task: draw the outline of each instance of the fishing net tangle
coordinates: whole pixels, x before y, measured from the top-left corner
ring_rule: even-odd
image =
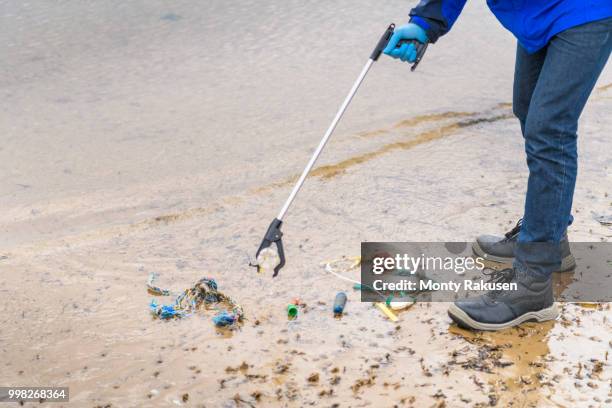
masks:
[[[211,278],[206,277],[201,279],[192,287],[185,290],[177,296],[173,304],[163,305],[158,304],[154,298],[151,302],[150,307],[151,312],[157,317],[162,319],[183,318],[200,309],[216,305],[225,307],[228,310],[222,310],[213,317],[213,322],[218,326],[234,326],[243,321],[244,317],[244,312],[242,307],[228,296],[218,290],[218,286],[215,280]],[[172,296],[171,291],[157,287],[154,283],[159,275],[153,272],[149,276],[147,287],[148,292],[154,295],[161,296]]]

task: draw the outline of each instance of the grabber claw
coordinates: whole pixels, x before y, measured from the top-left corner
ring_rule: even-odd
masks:
[[[271,223],[256,253],[256,264],[251,263],[251,266],[254,266],[258,268],[258,272],[261,272],[262,265],[260,264],[259,259],[260,253],[266,248],[271,247],[272,243],[275,243],[280,262],[273,268],[274,272],[273,277],[277,276],[280,270],[285,264],[285,258],[282,240],[282,233],[280,229],[282,221],[276,218]]]
[[[284,216],[304,183],[308,175],[350,103],[371,67],[379,58],[388,44],[394,32],[395,24],[390,24],[386,29],[380,39],[375,48],[339,109],[309,161],[293,188],[284,205],[277,216],[270,225],[256,253],[256,264],[250,263],[251,266],[256,266],[259,272],[266,269],[272,269],[265,267],[265,261],[273,256],[279,263],[273,267],[274,272],[273,277],[277,276],[280,270],[285,264],[285,257],[281,238],[282,234],[280,230]],[[417,50],[417,61],[413,66],[413,71],[426,49],[426,44],[421,46],[420,44],[416,44]],[[277,253],[272,254],[265,250],[271,247],[272,243],[276,244]]]

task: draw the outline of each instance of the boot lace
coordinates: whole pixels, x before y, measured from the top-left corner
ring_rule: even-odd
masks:
[[[483,271],[483,275],[488,277],[487,283],[510,283],[514,279],[516,272],[514,268],[506,268],[508,269],[497,270]],[[502,290],[493,290],[488,293],[494,297],[502,292]]]
[[[505,237],[504,240],[505,241],[511,240],[513,238],[519,233],[522,225],[523,219],[521,218],[512,229],[504,234]]]

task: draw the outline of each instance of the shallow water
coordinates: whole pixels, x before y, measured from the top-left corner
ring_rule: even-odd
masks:
[[[0,88],[4,102],[0,150],[0,185],[3,220],[28,220],[0,238],[0,246],[29,241],[33,234],[60,235],[63,229],[83,228],[81,221],[69,222],[65,214],[99,213],[98,224],[106,224],[123,215],[122,222],[163,208],[190,207],[227,193],[236,193],[299,171],[365,62],[374,44],[389,22],[406,20],[407,3],[395,0],[375,7],[364,1],[313,6],[302,2],[209,1],[203,4],[190,2],[167,3],[158,1],[61,3],[50,7],[44,0],[26,3],[2,2],[0,32],[6,40],[0,44]],[[442,52],[432,46],[420,70],[410,74],[408,67],[385,58],[375,65],[332,140],[352,139],[347,148],[357,150],[351,135],[358,131],[383,128],[404,119],[439,111],[480,111],[509,98],[514,44],[481,7],[467,7],[465,23],[459,23]],[[469,47],[485,54],[496,49],[496,60],[460,58],[459,38],[475,18],[497,40],[495,46],[480,38],[471,38]],[[331,149],[322,156],[322,162],[335,161],[347,152]],[[157,188],[167,196],[141,198],[144,192]],[[33,221],[42,225],[48,220],[54,224],[29,228]]]
[[[407,14],[407,2],[331,2],[315,6],[302,2],[174,2],[60,2],[58,7],[42,1],[24,3],[1,2],[0,80],[3,103],[0,125],[0,306],[0,385],[63,385],[71,387],[71,406],[300,406],[319,401],[360,406],[441,406],[472,406],[494,402],[501,406],[604,406],[609,403],[611,314],[609,306],[563,305],[563,319],[542,325],[530,324],[500,333],[474,335],[451,326],[444,304],[419,304],[399,314],[400,323],[391,323],[372,305],[359,303],[351,285],[323,272],[322,261],[358,253],[361,240],[468,241],[478,233],[506,231],[520,214],[526,175],[519,132],[509,108],[514,44],[481,3],[471,2],[451,35],[431,48],[416,73],[383,57],[373,69],[286,220],[284,228],[288,265],[274,281],[246,264],[377,39],[390,20],[400,21]],[[575,241],[609,240],[610,229],[592,220],[590,212],[610,212],[609,108],[612,77],[608,68],[598,84],[581,126],[581,165],[571,237]],[[211,323],[212,313],[203,312],[181,321],[161,322],[149,316],[146,280],[151,271],[160,272],[160,286],[182,291],[204,276],[214,276],[223,291],[243,304],[248,319],[238,331],[218,331]],[[331,311],[334,294],[341,289],[350,294],[345,316],[334,320]],[[308,305],[293,322],[286,319],[286,305],[297,295]]]

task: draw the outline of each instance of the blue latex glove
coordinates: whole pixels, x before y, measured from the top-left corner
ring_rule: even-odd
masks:
[[[416,48],[414,44],[403,43],[400,47],[397,47],[398,42],[403,39],[410,40],[416,40],[422,43],[428,42],[428,38],[425,30],[418,25],[413,23],[409,23],[397,28],[396,29],[383,53],[397,59],[398,57],[401,61],[410,62],[415,62],[417,54]]]

